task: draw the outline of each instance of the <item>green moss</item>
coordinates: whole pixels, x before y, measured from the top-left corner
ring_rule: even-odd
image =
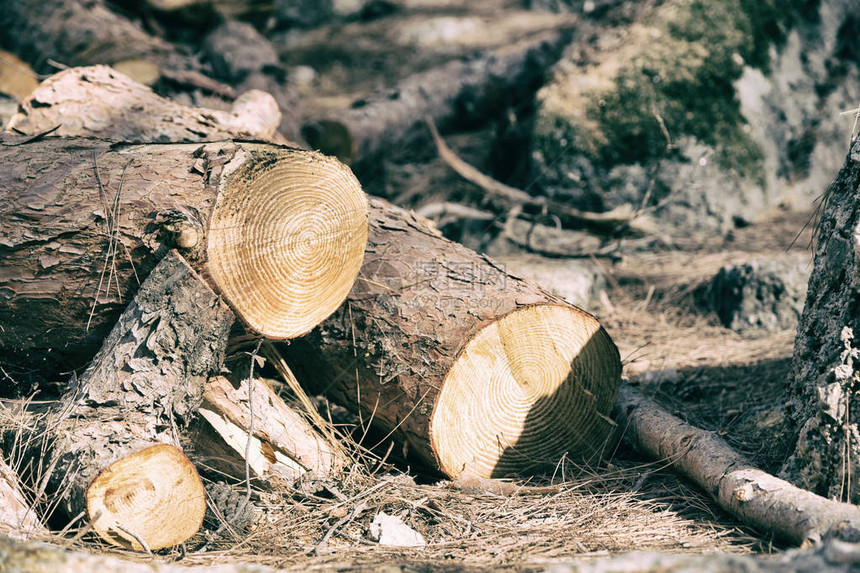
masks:
[[[786,30],[799,18],[808,18],[819,0],[668,0],[654,14],[635,42],[639,42],[615,71],[609,87],[588,91],[578,96],[585,114],[563,129],[565,111],[547,111],[548,117],[542,117],[543,144],[558,149],[558,135],[568,140],[599,166],[607,168],[620,163],[648,163],[666,154],[667,134],[674,140],[683,135],[690,135],[715,148],[721,166],[735,170],[742,176],[763,183],[762,150],[744,131],[745,124],[734,87],[746,63],[767,70],[769,46],[784,40]]]

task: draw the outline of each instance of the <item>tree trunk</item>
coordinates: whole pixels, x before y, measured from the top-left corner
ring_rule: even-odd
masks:
[[[855,140],[844,167],[826,192],[825,210],[819,224],[814,268],[810,279],[806,303],[798,328],[793,360],[792,397],[788,408],[798,433],[795,450],[782,469],[781,475],[799,486],[831,498],[860,504],[860,393],[860,376],[857,372],[860,349],[856,337],[860,330],[860,203],[860,141]]]
[[[358,171],[387,151],[403,148],[419,134],[426,134],[425,117],[432,117],[442,129],[457,123],[477,123],[499,112],[539,86],[548,68],[557,59],[569,37],[569,33],[553,31],[536,40],[532,39],[519,42],[468,61],[456,61],[409,77],[392,90],[380,93],[355,103],[350,108],[318,118],[305,124],[301,132],[310,145],[351,165]]]
[[[5,167],[0,177],[0,247],[4,263],[0,278],[0,342],[6,363],[35,368],[51,380],[61,371],[79,367],[91,358],[138,284],[169,249],[176,247],[225,299],[251,329],[271,338],[288,339],[307,332],[342,304],[360,269],[367,232],[366,199],[350,170],[337,161],[315,153],[261,144],[222,142],[200,145],[116,145],[92,139],[18,139],[0,137],[0,161]]]
[[[32,434],[23,438],[25,476],[49,515],[56,509],[69,520],[86,513],[96,533],[112,544],[139,549],[157,549],[182,543],[199,530],[206,509],[205,492],[195,469],[179,448],[179,431],[186,427],[202,399],[204,380],[220,369],[234,314],[174,250],[159,262],[123,314],[90,365]]]
[[[258,91],[246,92],[235,101],[231,112],[189,108],[158,95],[149,88],[106,66],[91,66],[65,70],[50,77],[19,104],[19,111],[9,121],[7,131],[31,135],[53,130],[52,134],[60,136],[89,136],[116,140],[173,143],[241,137],[271,141],[278,141],[277,130],[281,117],[277,103],[271,95]],[[146,123],[139,120],[140,116],[147,117]]]
[[[511,274],[490,260],[444,238],[410,213],[378,199],[372,199],[370,239],[360,277],[343,308],[303,340],[294,341],[286,350],[301,377],[346,406],[358,406],[364,418],[393,433],[413,454],[450,476],[496,477],[553,466],[564,456],[593,461],[609,446],[615,425],[608,418],[619,385],[621,366],[617,349],[595,318]]]

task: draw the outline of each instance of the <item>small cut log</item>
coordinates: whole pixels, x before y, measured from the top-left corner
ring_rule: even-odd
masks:
[[[148,551],[182,543],[198,531],[206,510],[205,491],[196,470],[179,447],[180,432],[187,426],[201,401],[205,379],[220,369],[234,314],[174,250],[155,267],[121,317],[89,367],[79,379],[72,379],[71,387],[32,434],[22,439],[27,456],[22,464],[24,474],[46,513],[64,517],[64,523],[86,514],[95,532],[111,544]]]

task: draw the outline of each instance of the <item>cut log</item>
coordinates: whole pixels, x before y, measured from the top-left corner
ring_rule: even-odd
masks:
[[[667,412],[643,396],[634,388],[626,384],[621,385],[616,409],[619,426],[624,429],[625,437],[641,452],[659,461],[671,463],[673,468],[692,480],[712,496],[721,507],[738,517],[744,523],[797,544],[808,542],[819,542],[829,534],[836,534],[842,529],[855,532],[860,530],[860,507],[827,499],[777,478],[752,466],[745,458],[734,451],[716,434],[692,426]]]
[[[19,112],[11,118],[6,130],[22,134],[33,135],[57,128],[53,133],[59,136],[90,136],[117,140],[174,143],[192,141],[227,139],[237,137],[276,141],[281,117],[278,105],[272,96],[258,90],[248,91],[235,101],[231,112],[190,108],[161,97],[147,87],[107,66],[102,65],[69,69],[51,76],[20,103]],[[142,115],[147,121],[139,121]]]
[[[444,238],[410,213],[378,199],[372,199],[370,240],[359,279],[343,307],[305,339],[294,341],[285,351],[302,379],[347,407],[359,407],[363,418],[394,434],[416,456],[451,477],[497,477],[551,467],[565,456],[593,462],[610,446],[615,424],[608,418],[620,379],[621,366],[617,349],[594,317],[533,285],[510,275],[490,260]]]
[[[25,455],[22,471],[48,516],[56,511],[68,520],[87,514],[95,532],[114,545],[151,550],[180,544],[199,530],[206,508],[205,491],[196,470],[179,448],[179,431],[187,426],[201,399],[206,378],[220,369],[234,314],[175,250],[170,252],[157,264],[119,320],[92,363],[34,431],[23,439]]]
[[[432,117],[443,130],[453,124],[475,124],[499,112],[512,102],[519,101],[529,92],[539,87],[549,66],[556,60],[569,37],[569,33],[554,31],[535,39],[520,42],[467,61],[456,61],[409,77],[392,90],[376,94],[353,104],[351,108],[317,118],[305,124],[301,132],[310,145],[359,169],[388,150],[404,147],[410,139],[427,134],[423,124],[425,116]]]
[[[204,145],[117,145],[90,139],[23,139],[0,137],[0,163],[6,166],[0,178],[0,249],[4,262],[0,278],[0,340],[5,362],[37,367],[49,380],[62,370],[79,367],[91,358],[138,284],[169,249],[177,246],[251,329],[271,338],[288,339],[309,331],[342,303],[354,282],[362,261],[367,231],[367,202],[354,175],[338,161],[315,153],[269,145],[225,141]]]

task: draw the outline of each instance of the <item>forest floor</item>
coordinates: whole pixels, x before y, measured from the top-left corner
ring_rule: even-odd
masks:
[[[674,473],[671,467],[646,461],[622,442],[609,460],[599,467],[585,468],[563,461],[553,475],[532,478],[524,486],[552,486],[551,491],[525,488],[510,496],[458,489],[456,485],[388,461],[385,445],[370,453],[340,484],[321,483],[298,495],[294,490],[254,490],[251,495],[258,509],[254,523],[240,530],[215,518],[179,551],[164,554],[186,566],[234,562],[257,563],[293,570],[384,571],[535,571],[565,560],[595,558],[626,551],[769,553],[783,546],[746,527],[717,507],[707,494]],[[624,256],[591,258],[605,277],[608,285],[599,305],[587,309],[598,317],[620,349],[625,377],[649,397],[693,425],[717,432],[764,470],[776,472],[791,448],[784,412],[795,332],[789,329],[750,339],[727,329],[695,303],[696,289],[710,280],[724,264],[740,264],[756,258],[804,260],[812,264],[810,211],[785,209],[732,232],[730,236],[646,248],[618,249]],[[365,25],[352,24],[283,39],[285,65],[313,65],[319,73],[306,106],[311,113],[337,105],[464,51],[494,47],[487,36],[465,34],[417,52],[427,61],[415,61],[387,45],[388,29],[409,30],[410,23],[382,21]],[[426,146],[404,149],[380,175],[361,179],[366,190],[413,209],[438,200],[480,204],[481,190],[459,178]],[[494,159],[491,141],[507,124],[503,121],[473,132],[444,134],[447,141],[464,160],[496,175],[507,160],[510,183],[517,184],[516,167],[527,161],[528,149],[515,149],[512,155]],[[369,524],[380,511],[397,516],[426,539],[427,545],[416,549],[384,548],[368,539]],[[87,534],[74,541],[59,540],[63,545],[120,554],[131,560],[148,559],[138,553],[118,552]],[[515,3],[484,0],[460,11],[478,16]],[[508,41],[522,32],[513,16],[505,21],[511,32],[497,35]],[[484,242],[480,234],[452,236],[477,249]],[[530,22],[536,30],[544,25],[538,16]],[[336,47],[349,44],[357,37],[352,51]],[[332,43],[329,53],[319,48]]]

